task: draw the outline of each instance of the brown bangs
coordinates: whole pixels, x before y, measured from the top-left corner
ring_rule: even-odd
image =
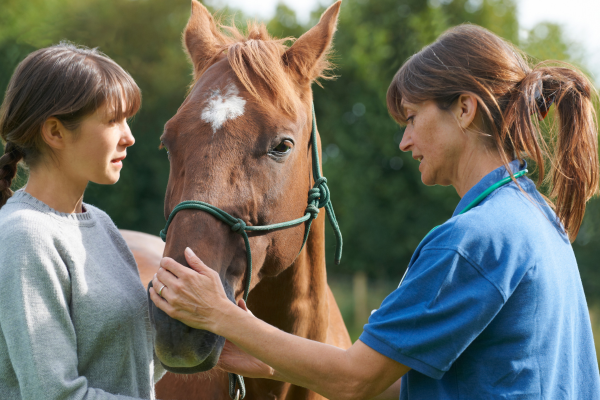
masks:
[[[459,95],[466,92],[459,77],[469,73],[468,69],[461,65],[462,61],[455,58],[441,41],[446,37],[442,35],[436,42],[424,48],[418,53],[410,57],[395,75],[388,89],[386,99],[388,110],[393,119],[402,126],[407,124],[406,116],[401,102],[420,103],[429,100],[435,101],[441,109],[446,109],[457,99]],[[443,62],[439,56],[446,58]]]
[[[430,83],[427,74],[439,73],[439,71],[429,71],[424,59],[433,52],[431,46],[427,46],[420,52],[412,56],[408,60],[395,75],[387,91],[386,100],[388,110],[393,119],[398,123],[404,127],[407,123],[406,114],[402,105],[402,101],[413,103],[419,103],[431,99],[435,100],[441,103],[431,92],[431,86],[426,86]]]
[[[99,84],[97,88],[97,94],[95,102],[95,109],[105,105],[112,118],[119,120],[132,117],[137,113],[141,106],[141,91],[133,79],[129,74],[116,64],[112,62],[107,62],[103,59],[99,60],[95,60],[99,68]]]

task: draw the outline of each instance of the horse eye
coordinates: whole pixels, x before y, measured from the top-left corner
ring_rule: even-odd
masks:
[[[273,149],[273,152],[282,154],[286,154],[290,151],[292,147],[292,143],[288,140],[284,140]]]

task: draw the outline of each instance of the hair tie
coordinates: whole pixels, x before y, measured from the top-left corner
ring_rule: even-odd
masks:
[[[13,142],[7,141],[5,147],[5,155],[10,154],[20,159],[24,157],[24,152],[16,145]]]
[[[543,90],[543,82],[541,78],[540,78],[536,87],[534,97],[536,104],[538,110],[537,111],[539,121],[544,120],[548,114],[551,106],[555,102],[556,91],[544,97]]]
[[[11,164],[15,164],[23,158],[24,158],[24,154],[17,146],[10,142],[7,142],[5,146],[5,152],[0,158],[0,168],[3,168]]]

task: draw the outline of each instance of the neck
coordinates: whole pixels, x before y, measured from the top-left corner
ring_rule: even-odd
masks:
[[[461,161],[457,168],[457,173],[454,181],[452,185],[455,189],[461,198],[484,177],[491,172],[504,164],[499,154],[495,149],[491,149],[486,146],[479,145],[472,149],[465,151]]]
[[[55,210],[64,213],[81,213],[83,209],[82,205],[84,192],[88,182],[76,182],[59,169],[58,164],[51,161],[45,161],[31,169],[25,191],[37,199],[43,202]]]

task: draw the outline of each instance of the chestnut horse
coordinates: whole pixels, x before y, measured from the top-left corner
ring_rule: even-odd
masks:
[[[312,105],[311,83],[324,75],[329,66],[327,59],[340,7],[339,1],[324,12],[319,23],[302,36],[289,48],[285,46],[286,40],[272,40],[263,24],[249,23],[247,35],[243,35],[234,27],[225,27],[226,35],[221,31],[206,8],[193,0],[191,16],[184,33],[184,43],[194,67],[194,82],[189,94],[174,117],[167,122],[161,141],[170,156],[170,173],[165,200],[165,217],[169,215],[176,205],[185,200],[203,201],[221,209],[251,226],[267,225],[293,220],[305,215],[309,190],[314,184],[311,149]],[[248,306],[255,316],[287,332],[347,349],[352,344],[326,279],[324,236],[325,215],[323,211],[313,223],[306,245],[302,248],[307,223],[268,232],[252,232],[248,233],[253,265]],[[167,234],[164,255],[186,265],[183,250],[188,246],[210,267],[219,273],[228,297],[234,302],[242,297],[246,278],[246,253],[243,239],[227,225],[207,213],[194,210],[182,210],[173,218]],[[217,364],[225,339],[210,332],[192,329],[168,316],[150,302],[150,311],[154,330],[155,352],[167,370],[181,375],[211,370]],[[157,399],[228,399],[227,373],[217,370],[191,376],[168,374],[156,385]],[[247,399],[316,399],[321,397],[303,388],[272,380],[246,379]],[[137,258],[143,283],[147,284],[157,268],[161,246],[153,239],[125,231],[125,237]],[[144,244],[153,248],[154,253],[144,250]]]

